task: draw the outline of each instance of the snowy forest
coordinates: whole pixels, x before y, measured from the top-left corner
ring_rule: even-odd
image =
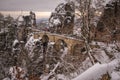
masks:
[[[30,11],[28,15],[20,15],[16,18],[14,18],[10,15],[4,17],[4,14],[0,13],[0,80],[120,80],[120,0],[65,0],[65,2],[59,4],[54,10],[47,21],[42,21],[41,23],[37,23],[36,15],[34,11]]]

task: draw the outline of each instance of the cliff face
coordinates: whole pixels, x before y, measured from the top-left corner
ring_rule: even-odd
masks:
[[[120,36],[119,38],[120,34],[120,14],[119,16],[120,10],[120,1],[118,0],[116,1],[106,5],[106,9],[105,7],[104,13],[99,22],[98,23],[97,28],[97,32],[96,36],[99,36],[95,38],[99,39],[97,38],[103,38],[103,35],[105,37],[106,36],[108,37],[103,39],[104,42],[104,39],[111,40],[116,40],[120,41]]]
[[[53,32],[65,34],[72,34],[73,32],[74,23],[74,19],[75,15],[74,16],[75,11],[75,7],[73,2],[70,2],[65,4],[63,3],[59,4],[55,9],[54,13],[53,11],[49,19],[50,27],[50,31]]]

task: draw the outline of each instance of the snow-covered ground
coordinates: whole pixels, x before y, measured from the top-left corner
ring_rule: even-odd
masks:
[[[120,52],[116,50],[116,44],[110,44],[108,45],[102,42],[98,42],[98,44],[100,47],[98,50],[97,48],[93,49],[94,53],[95,51],[94,56],[100,63],[97,63],[90,67],[82,73],[81,74],[76,76],[73,80],[97,80],[101,79],[103,75],[108,73],[111,78],[111,80],[120,80],[120,74],[119,69],[120,71],[119,67],[120,69]],[[107,54],[111,54],[113,57],[114,58],[109,58],[109,57],[104,50],[104,49],[109,53]],[[118,42],[117,44],[120,46]],[[91,43],[94,44],[94,43],[95,42]],[[88,65],[87,63],[86,67]],[[84,61],[83,63],[85,64]]]
[[[110,80],[119,80],[120,79],[120,75],[116,72],[113,70],[117,69],[115,68],[120,66],[119,63],[120,65],[120,60],[118,59],[116,59],[114,60],[109,63],[102,64],[98,63],[97,63],[88,69],[80,75],[73,79],[74,80],[98,80],[103,77],[101,76],[105,74],[108,72],[111,76],[112,79]],[[117,79],[116,76],[112,76],[115,75],[117,75]]]

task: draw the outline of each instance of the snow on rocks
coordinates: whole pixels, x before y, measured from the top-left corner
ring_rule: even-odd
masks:
[[[68,48],[66,46],[63,51],[63,53],[61,57],[63,59],[68,52]]]
[[[56,25],[61,24],[60,20],[57,18],[56,20],[55,18],[53,22],[54,26],[58,26]]]
[[[54,45],[56,43],[54,42],[49,42],[48,46],[49,45]]]
[[[14,46],[18,43],[20,42],[16,39],[15,39],[12,46]]]
[[[58,80],[67,80],[66,76],[61,74],[58,74],[57,77]]]
[[[15,39],[12,46],[12,52],[15,53],[15,51],[20,51],[19,44],[20,42],[16,39]]]
[[[36,43],[38,41],[42,38],[36,39],[35,40],[33,36],[31,36],[25,45],[25,47],[28,51],[29,52],[29,56],[32,58],[34,54],[33,55],[33,50],[35,45],[35,41]]]
[[[11,80],[11,79],[7,77],[7,78],[2,79],[4,80]]]
[[[85,58],[87,59],[82,63],[84,69],[88,69],[91,65],[92,67],[92,64],[89,58]]]
[[[94,53],[96,54],[94,56],[99,62],[104,63],[111,61],[109,59],[109,58],[103,50],[99,49],[94,49]]]
[[[30,52],[29,55],[30,56],[32,56],[32,51],[35,44],[34,43],[34,37],[32,35],[29,40],[27,42],[25,46],[26,49]]]
[[[84,72],[82,74],[72,80],[99,80],[97,79],[102,78],[100,77],[108,72],[110,75],[112,72],[112,76],[116,74],[115,73],[113,74],[114,69],[119,66],[120,61],[117,59],[114,60],[109,63],[101,64],[97,63]],[[120,77],[120,76],[119,75],[119,77]],[[114,80],[114,79],[113,78],[113,80]]]
[[[19,75],[19,78],[22,78],[20,79],[24,78],[24,77],[26,73],[26,71],[20,67],[14,66],[12,67],[10,67],[9,72],[9,73],[11,76],[11,80],[18,80],[17,75]]]
[[[104,70],[98,69],[100,68],[100,64],[98,63],[96,64],[87,70],[77,77],[72,80],[98,80],[95,78],[98,78],[98,76],[103,75],[101,74],[107,72]],[[100,71],[104,71],[105,72],[100,72]]]
[[[110,3],[112,0],[103,0],[105,1],[99,0],[93,0],[92,3],[91,7],[95,8],[95,9],[99,8],[100,6],[98,7],[98,4],[101,4],[101,6],[106,6],[106,4]]]

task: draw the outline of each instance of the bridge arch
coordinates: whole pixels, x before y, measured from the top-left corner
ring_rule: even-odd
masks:
[[[84,44],[84,41],[83,40],[79,40],[74,38],[68,37],[67,36],[59,35],[58,34],[49,33],[49,32],[36,32],[34,33],[34,38],[39,38],[39,37],[42,37],[45,34],[48,35],[49,39],[50,42],[55,42],[55,44],[54,47],[56,47],[57,48],[58,47],[58,49],[55,50],[59,51],[58,49],[60,49],[61,47],[60,47],[60,44],[61,42],[64,43],[64,46],[66,46],[68,48],[68,53],[70,53],[70,54],[75,54],[73,53],[74,52],[74,47],[76,44],[81,44],[82,47],[82,44]],[[59,45],[59,47],[57,45]],[[56,47],[57,46],[57,47]]]
[[[59,40],[55,41],[55,43],[54,47],[56,51],[60,51],[60,50],[65,48],[66,46],[67,48],[67,43],[62,39],[57,39]]]
[[[85,47],[84,44],[80,43],[78,45],[78,43],[74,45],[73,48],[73,55],[78,55],[76,54],[82,55],[82,51],[83,53],[85,51]]]

